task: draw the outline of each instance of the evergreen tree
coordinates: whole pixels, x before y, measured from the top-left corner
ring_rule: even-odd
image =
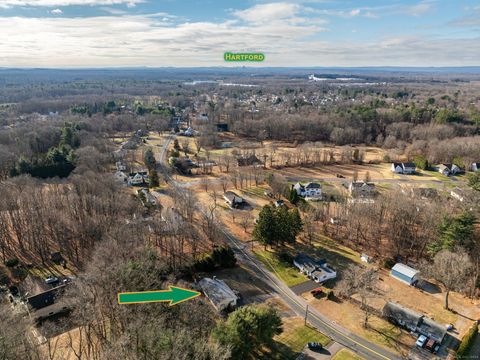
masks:
[[[459,246],[469,249],[473,246],[473,242],[476,220],[474,214],[469,211],[465,211],[460,215],[456,217],[445,217],[439,227],[439,237],[437,241],[429,246],[429,251],[433,254],[435,254],[442,250],[453,250]]]
[[[253,239],[261,243],[266,247],[268,245],[272,246],[276,240],[275,222],[274,213],[274,209],[269,205],[264,206],[259,215],[258,221],[253,231]]]
[[[273,341],[273,337],[282,333],[282,320],[275,308],[263,305],[248,305],[238,309],[231,314],[225,322],[219,323],[212,333],[212,337],[222,345],[231,346],[231,360],[249,359],[256,356],[257,352],[267,345],[271,345]]]
[[[145,151],[144,156],[144,162],[147,168],[147,169],[152,170],[156,169],[156,160],[154,156],[153,152],[151,148],[149,148]]]

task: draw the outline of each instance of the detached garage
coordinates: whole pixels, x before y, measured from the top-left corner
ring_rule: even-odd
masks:
[[[408,284],[408,285],[412,285],[416,283],[418,281],[419,271],[412,268],[411,267],[401,263],[397,263],[391,270],[391,276],[399,280]]]

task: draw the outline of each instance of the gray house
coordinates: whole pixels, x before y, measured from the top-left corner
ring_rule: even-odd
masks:
[[[420,313],[393,302],[387,302],[383,309],[383,316],[391,322],[410,331],[423,335],[440,343],[442,342],[446,334],[446,326],[437,323],[433,320]]]

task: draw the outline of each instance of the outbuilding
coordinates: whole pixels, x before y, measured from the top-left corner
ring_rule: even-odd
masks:
[[[397,263],[391,270],[391,276],[410,285],[414,284],[418,281],[419,271],[414,269],[411,267],[407,265],[401,263]]]

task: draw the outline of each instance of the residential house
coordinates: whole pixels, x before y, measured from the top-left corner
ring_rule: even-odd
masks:
[[[141,171],[139,172],[134,172],[129,174],[128,177],[128,185],[134,186],[138,186],[145,185],[148,183],[148,172],[146,171]]]
[[[215,277],[211,278],[205,278],[199,281],[199,285],[202,291],[210,301],[217,311],[222,311],[232,309],[236,307],[237,303],[238,297],[234,291],[222,280],[220,280]]]
[[[316,261],[307,255],[303,254],[299,254],[294,258],[293,262],[294,266],[298,268],[302,273],[306,275],[314,281],[318,283],[322,283],[330,279],[336,278],[336,272],[327,264],[325,260],[320,260]]]
[[[354,197],[367,198],[375,195],[376,191],[375,184],[362,181],[356,181],[349,184],[349,188],[348,189],[351,196]]]
[[[127,167],[123,162],[119,161],[116,162],[116,167],[117,171],[126,171]]]
[[[246,203],[245,202],[244,199],[236,194],[236,193],[232,191],[228,191],[224,193],[224,196],[223,196],[227,204],[232,208],[237,208],[241,206]]]
[[[120,182],[125,183],[128,181],[128,177],[125,173],[121,171],[116,171],[114,175],[115,179]]]
[[[254,166],[263,165],[263,163],[257,158],[255,154],[250,154],[252,155],[244,156],[237,158],[237,163],[239,167],[248,166]]]
[[[446,327],[440,324],[420,313],[393,302],[387,302],[383,309],[383,316],[391,322],[408,330],[414,333],[418,333],[441,344],[447,334]]]
[[[137,191],[138,195],[143,194],[144,199],[141,200],[143,201],[145,206],[150,205],[157,205],[157,200],[155,196],[147,189],[145,188],[143,188]]]
[[[403,162],[401,163],[392,163],[392,172],[399,174],[414,174],[416,171],[416,167],[415,163],[411,162]]]
[[[446,176],[449,176],[458,174],[464,171],[458,166],[454,164],[440,164],[438,167],[438,171],[442,174]]]
[[[293,188],[297,193],[299,196],[303,197],[307,200],[320,200],[322,197],[322,189],[320,184],[312,182],[303,185],[300,183],[296,183],[293,187]]]
[[[470,170],[473,171],[480,171],[480,162],[473,162],[471,165]]]
[[[390,275],[395,278],[406,283],[406,284],[411,285],[415,284],[418,280],[419,275],[419,271],[414,269],[407,265],[401,263],[397,263],[391,270]]]

